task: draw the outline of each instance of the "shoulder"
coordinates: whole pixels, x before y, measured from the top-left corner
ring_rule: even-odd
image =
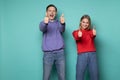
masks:
[[[76,30],[75,30],[71,33],[73,34],[78,32],[80,30],[78,29]]]
[[[88,29],[90,30],[83,30],[83,32],[91,33],[92,31],[92,29]]]
[[[87,32],[92,33],[94,31],[91,29]]]
[[[39,22],[42,23],[44,23],[44,21]]]
[[[72,32],[78,32],[80,30],[78,29],[77,29]]]

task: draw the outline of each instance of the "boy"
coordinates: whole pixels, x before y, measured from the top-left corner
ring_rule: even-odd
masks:
[[[43,32],[43,36],[42,49],[44,53],[43,60],[43,80],[49,80],[50,78],[50,73],[53,65],[55,62],[56,70],[57,68],[58,78],[60,80],[65,80],[65,63],[64,48],[64,43],[63,39],[62,34],[65,30],[65,21],[63,13],[61,17],[60,16],[60,21],[56,20],[55,18],[57,13],[57,9],[55,5],[51,4],[47,6],[46,9],[46,15],[44,19],[40,24],[39,26],[41,31]]]

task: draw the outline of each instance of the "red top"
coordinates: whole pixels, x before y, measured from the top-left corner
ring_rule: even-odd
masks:
[[[92,30],[81,30],[82,34],[82,37],[78,37],[78,31],[80,30],[74,30],[76,31],[72,31],[74,32],[72,33],[77,45],[77,50],[78,54],[80,54],[84,52],[89,52],[96,51],[94,43],[94,40],[95,36],[93,34]]]

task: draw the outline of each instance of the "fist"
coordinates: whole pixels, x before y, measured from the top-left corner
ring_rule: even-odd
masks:
[[[64,14],[62,14],[60,18],[60,21],[62,24],[65,23]]]
[[[79,29],[78,33],[78,37],[82,37],[82,33]]]
[[[47,17],[47,12],[46,15],[44,19],[44,23],[48,24],[49,20],[48,15]]]

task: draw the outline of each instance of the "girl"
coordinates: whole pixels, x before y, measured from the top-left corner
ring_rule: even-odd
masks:
[[[96,36],[96,31],[95,29],[91,29],[91,20],[89,15],[83,15],[81,18],[80,23],[79,27],[80,26],[78,30],[73,31],[73,33],[72,33],[74,38],[76,42],[78,55],[77,58],[76,73],[76,80],[84,80],[85,72],[86,68],[88,67],[88,68],[90,75],[91,80],[98,80],[98,70],[97,66],[96,51],[94,41],[94,40]]]

